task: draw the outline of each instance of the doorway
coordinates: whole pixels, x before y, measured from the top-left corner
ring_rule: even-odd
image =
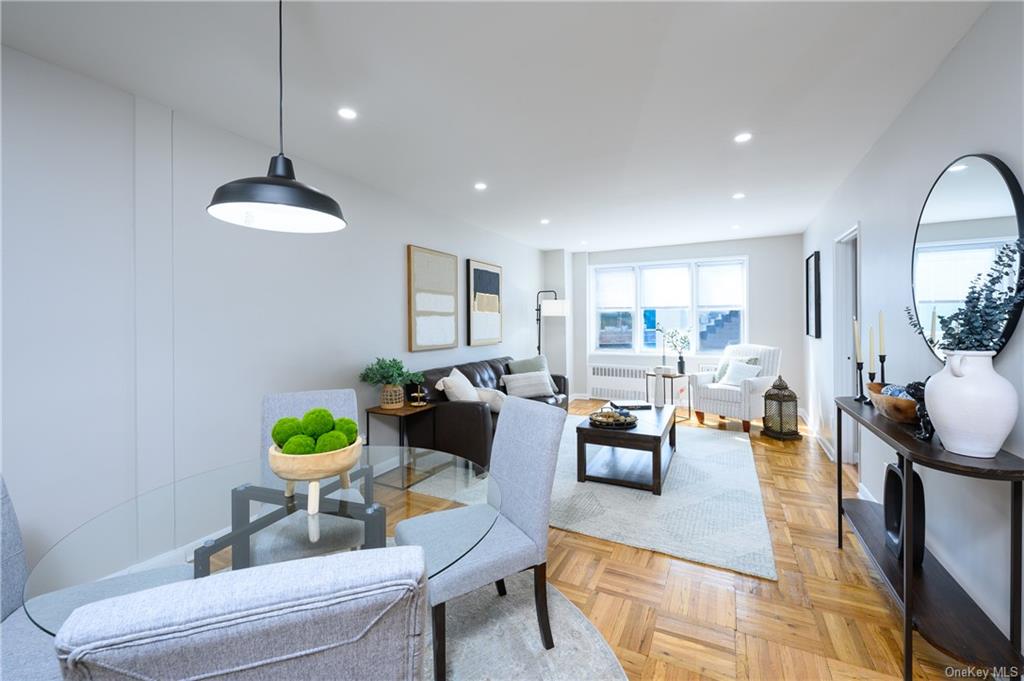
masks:
[[[854,360],[853,320],[860,319],[860,269],[859,222],[835,240],[834,251],[834,317],[834,340],[833,357],[835,396],[859,395],[858,380]],[[860,428],[845,428],[841,445],[845,462],[859,468],[860,454]]]

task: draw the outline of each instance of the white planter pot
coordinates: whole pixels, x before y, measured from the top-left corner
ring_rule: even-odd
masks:
[[[929,415],[943,446],[953,453],[979,458],[990,458],[995,456],[1014,426],[1018,410],[1018,396],[1012,384],[993,370],[992,358],[996,354],[991,351],[976,351],[954,352],[950,351],[944,368],[930,378],[926,385],[925,399]]]

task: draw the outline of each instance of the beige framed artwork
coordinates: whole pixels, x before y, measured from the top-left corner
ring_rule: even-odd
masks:
[[[467,258],[467,292],[468,312],[467,316],[468,342],[470,346],[492,345],[502,342],[502,270],[501,266]]]
[[[408,333],[409,351],[413,352],[458,347],[458,316],[457,307],[458,285],[458,259],[455,255],[409,244],[407,249],[408,321]]]

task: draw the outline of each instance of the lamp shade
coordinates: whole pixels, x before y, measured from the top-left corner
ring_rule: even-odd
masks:
[[[567,317],[569,309],[569,300],[557,299],[555,300],[545,300],[541,301],[541,315],[547,317]]]
[[[229,182],[217,188],[206,211],[213,217],[231,223],[251,228],[292,233],[326,233],[343,229],[346,225],[340,206],[334,199],[314,188],[296,180],[291,160],[279,153],[271,159],[267,176],[243,178]]]

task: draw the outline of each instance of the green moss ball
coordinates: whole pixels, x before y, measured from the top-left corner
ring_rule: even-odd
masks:
[[[302,426],[301,422],[298,418],[290,417],[286,417],[277,421],[273,428],[271,433],[273,441],[278,447],[282,447],[292,436],[302,434]]]
[[[324,408],[315,408],[308,411],[302,418],[302,432],[307,435],[315,439],[321,435],[334,429],[334,418],[330,411]]]
[[[347,447],[349,443],[345,434],[338,431],[329,431],[318,438],[316,443],[315,452],[319,453],[337,450]]]
[[[334,430],[345,434],[350,444],[354,443],[358,435],[358,425],[353,419],[346,417],[342,417],[335,420]]]
[[[314,453],[316,444],[312,437],[300,434],[295,435],[288,439],[282,449],[283,454],[302,455]]]

